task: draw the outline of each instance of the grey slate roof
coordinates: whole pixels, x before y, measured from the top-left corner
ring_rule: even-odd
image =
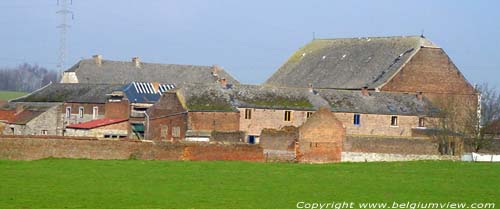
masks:
[[[65,72],[75,72],[79,83],[113,84],[126,84],[132,82],[155,82],[179,85],[185,83],[213,83],[218,79],[212,75],[212,67],[208,66],[181,65],[175,64],[165,64],[147,63],[141,62],[139,69],[131,62],[120,61],[102,60],[102,64],[98,66],[93,59],[83,59]],[[237,84],[239,82],[221,68],[218,73],[219,78],[226,78],[229,83]]]
[[[327,90],[319,90],[318,94],[323,98],[329,102],[332,111],[337,112],[363,113],[368,114],[400,115],[432,115],[438,111],[437,108],[433,107],[429,100],[424,97],[422,101],[418,100],[416,94],[395,93],[383,92],[369,92],[370,96],[363,96],[360,91],[340,90],[335,90],[329,89]]]
[[[397,37],[380,37],[358,38],[320,39],[314,40],[297,51],[264,83],[268,85],[306,88],[310,82],[316,88],[355,89],[359,89],[366,86],[372,89],[376,88],[388,81],[402,66],[408,60],[422,47],[438,47],[428,40],[419,36],[401,36]]]
[[[230,112],[234,112],[238,110],[232,105],[230,101],[230,97],[219,85],[215,84],[185,84],[178,88],[178,92],[183,99],[188,111],[209,111]]]
[[[324,89],[311,92],[307,89],[303,88],[291,88],[251,85],[236,85],[229,89],[224,89],[218,85],[185,85],[179,88],[182,97],[184,97],[189,111],[236,111],[236,108],[282,109],[311,111],[319,109],[321,107],[328,107],[334,112],[342,112],[372,114],[399,115],[431,115],[438,112],[426,98],[421,101],[417,99],[416,94],[376,92],[370,92],[370,96],[363,96],[360,91]]]
[[[10,101],[13,102],[65,102],[88,103],[105,103],[107,98],[106,94],[107,94],[120,89],[124,85],[97,84],[70,84],[52,83],[32,93],[20,98]]]

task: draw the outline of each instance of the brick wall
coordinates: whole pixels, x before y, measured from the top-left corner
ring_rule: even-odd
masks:
[[[107,102],[105,105],[105,109],[106,111],[104,112],[105,118],[129,118],[130,110],[129,106],[129,102],[127,100],[123,100],[119,102]]]
[[[150,120],[149,130],[147,134],[148,139],[158,141],[178,141],[184,138],[186,133],[187,123],[187,113],[180,113],[182,114],[171,115],[171,116],[153,119]],[[179,127],[180,132],[179,136],[174,137],[173,132],[173,127]]]
[[[0,159],[23,160],[33,160],[51,157],[58,158],[70,158],[101,159],[127,159],[134,158],[148,160],[232,160],[255,161],[263,161],[263,152],[261,148],[255,145],[230,144],[232,145],[210,144],[152,143],[146,142],[128,141],[96,140],[71,138],[25,138],[17,137],[15,138],[0,138]]]
[[[341,121],[340,122],[328,108],[322,108],[317,111],[308,119],[306,123],[299,127],[299,133],[298,146],[296,149],[297,160],[300,162],[312,162],[316,163],[333,162],[338,162],[341,160],[342,144],[346,135],[346,131]]]
[[[438,143],[429,138],[418,138],[414,137],[402,138],[404,137],[399,138],[364,136],[347,136],[344,142],[343,147],[343,152],[351,152],[374,153],[406,154],[423,155],[440,155],[438,148]]]
[[[238,108],[240,112],[240,130],[245,132],[249,135],[254,135],[259,136],[262,130],[266,128],[273,129],[280,129],[286,126],[293,126],[297,127],[301,125],[306,121],[307,117],[307,111],[302,111],[290,110],[292,113],[292,117],[291,121],[285,121],[284,118],[285,110],[265,109],[257,109],[251,108],[252,115],[250,119],[245,119],[245,108]]]
[[[368,135],[391,136],[411,136],[412,132],[412,129],[418,126],[419,116],[406,116],[398,115],[398,126],[391,126],[391,119],[392,115],[361,114],[360,115],[360,125],[354,125],[353,123],[354,113],[335,113],[335,115],[344,125],[346,127],[347,135]]]
[[[237,143],[240,142],[245,142],[245,135],[243,132],[239,131],[224,132],[222,131],[212,131],[211,134],[210,141],[225,142]]]
[[[467,81],[444,51],[443,49],[437,48],[421,48],[417,54],[404,66],[402,70],[381,89],[383,91],[411,92],[438,93],[465,94],[473,94],[475,93],[473,88]]]
[[[272,150],[291,151],[295,151],[295,144],[299,137],[299,129],[293,126],[288,126],[279,130],[273,129],[263,129],[260,136],[260,143],[261,147],[265,150]]]
[[[236,112],[188,112],[188,130],[205,131],[239,131],[239,127],[240,113]]]

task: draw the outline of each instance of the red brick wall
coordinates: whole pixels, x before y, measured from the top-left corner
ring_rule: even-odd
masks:
[[[296,152],[297,159],[301,162],[312,162],[316,163],[331,162],[339,162],[341,159],[342,143],[346,135],[346,131],[341,121],[336,118],[334,114],[327,108],[322,108],[315,112],[299,129],[299,135],[298,146]]]
[[[353,152],[376,153],[403,154],[428,155],[439,155],[438,148],[438,143],[434,141],[429,138],[418,138],[414,137],[402,138],[374,137],[366,136],[368,137],[356,136],[347,136],[343,144],[343,152]]]
[[[410,92],[439,93],[464,94],[473,94],[475,93],[474,89],[467,81],[444,51],[443,49],[437,48],[421,48],[419,52],[406,64],[400,72],[381,89],[383,91]]]
[[[263,161],[264,158],[262,149],[256,145],[233,144],[229,145],[204,144],[154,143],[131,141],[94,140],[71,138],[64,139],[58,138],[47,138],[17,137],[15,138],[0,138],[0,159],[23,160],[33,160],[52,157],[57,158],[114,159],[127,159],[134,158],[148,160],[231,160],[254,161]]]
[[[109,102],[105,104],[105,110],[106,108],[105,114],[105,118],[129,118],[129,102],[125,100],[124,101],[118,102]]]
[[[152,140],[159,141],[178,141],[186,137],[185,136],[187,125],[187,113],[182,113],[180,114],[174,115],[167,117],[158,118],[150,120],[150,124],[149,128],[150,130],[148,133],[148,138]],[[173,137],[172,132],[173,127],[180,127],[180,137]],[[163,130],[166,133],[162,133]]]
[[[238,112],[188,112],[188,130],[199,130],[210,131],[214,130],[219,131],[239,131],[240,113]]]

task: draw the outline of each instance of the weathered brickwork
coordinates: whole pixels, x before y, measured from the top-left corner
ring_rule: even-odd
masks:
[[[401,69],[399,73],[385,85],[381,89],[382,91],[405,92],[443,93],[450,94],[475,94],[474,88],[471,86],[446,54],[442,48],[421,48],[417,54]]]
[[[427,155],[440,155],[438,148],[438,143],[429,138],[421,138],[413,137],[401,138],[393,137],[395,138],[385,137],[363,136],[347,136],[343,144],[343,151],[346,152],[376,153],[400,154]]]
[[[58,114],[64,121],[65,125],[72,124],[87,122],[92,120],[104,118],[105,112],[105,106],[104,104],[100,104],[94,103],[96,104],[88,103],[64,103],[62,106],[61,110]],[[67,117],[66,112],[67,108],[71,108],[70,115],[71,116]],[[79,114],[80,108],[83,108],[83,114],[81,118]],[[94,118],[94,108],[97,108],[97,113]]]
[[[236,112],[188,112],[188,130],[213,131],[239,131],[240,113]]]
[[[130,113],[129,102],[125,100],[121,100],[123,101],[115,102],[107,102],[105,105],[105,110],[104,114],[105,118],[129,118]]]
[[[26,138],[16,138],[0,138],[0,159],[23,160],[34,160],[52,157],[57,158],[62,158],[109,159],[128,159],[133,158],[147,160],[232,160],[255,161],[264,161],[262,149],[256,145],[232,144],[228,145],[216,144],[192,144],[170,143],[157,143],[130,141],[76,139]]]
[[[151,140],[160,141],[178,141],[185,138],[186,131],[187,125],[187,113],[179,113],[181,114],[171,115],[171,116],[152,119],[150,121],[149,129],[147,137]],[[179,135],[173,135],[173,130],[175,127],[179,127]]]
[[[299,131],[298,148],[296,145],[296,154],[298,162],[310,162],[314,163],[335,162],[341,161],[342,144],[346,135],[346,131],[343,125],[329,109],[324,108],[319,110],[310,117],[305,124],[299,127]]]
[[[360,124],[355,126],[354,122],[354,113],[335,113],[335,115],[344,125],[346,127],[347,135],[364,135],[387,136],[411,136],[413,129],[418,127],[419,117],[417,116],[403,116],[401,115],[397,116],[398,123],[397,126],[391,126],[391,119],[392,115],[361,114],[360,115]]]
[[[245,108],[238,108],[240,116],[240,130],[245,132],[250,135],[260,136],[262,130],[266,128],[273,129],[280,129],[286,126],[293,126],[297,127],[301,125],[306,121],[307,117],[307,111],[286,110],[264,109],[259,109],[251,108],[251,118],[246,120],[245,115]],[[291,121],[285,121],[285,111],[291,111]]]

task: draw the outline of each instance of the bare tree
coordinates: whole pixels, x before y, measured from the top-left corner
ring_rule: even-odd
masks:
[[[433,102],[440,110],[436,117],[430,122],[433,129],[432,137],[439,142],[439,151],[443,154],[454,155],[462,152],[463,145],[469,146],[467,150],[476,152],[488,146],[494,136],[486,132],[488,127],[494,122],[500,118],[500,96],[494,88],[491,88],[486,84],[476,87],[477,97],[469,96],[450,96]]]
[[[500,119],[500,94],[496,90],[485,83],[486,84],[481,85],[476,88],[480,96],[480,105],[476,112],[470,110],[467,115],[466,122],[467,125],[465,131],[468,137],[468,141],[467,145],[471,146],[471,150],[477,152],[486,147],[490,144],[494,136],[495,135],[487,133],[488,128],[497,120]]]
[[[51,82],[58,82],[58,77],[56,71],[50,71],[45,68],[41,67],[37,65],[32,65],[25,63],[13,68],[0,68],[0,90],[22,91],[26,92],[30,92],[39,88]]]

